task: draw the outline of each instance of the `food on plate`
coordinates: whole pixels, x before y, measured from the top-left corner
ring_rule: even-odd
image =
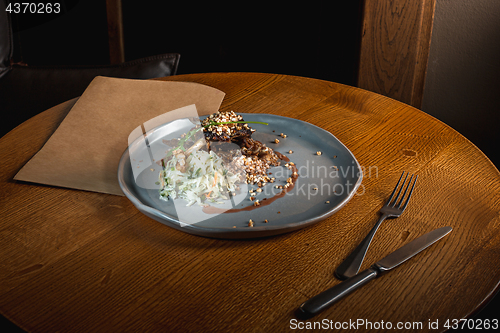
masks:
[[[203,206],[208,202],[220,203],[238,190],[241,183],[256,184],[260,187],[269,182],[274,182],[274,178],[268,176],[268,169],[272,166],[279,166],[284,156],[251,137],[255,130],[250,127],[248,123],[257,123],[266,124],[261,122],[245,122],[241,116],[232,111],[225,111],[210,115],[197,126],[178,139],[162,141],[171,148],[161,161],[163,169],[160,173],[159,180],[160,188],[160,198],[164,200],[179,198],[188,200],[188,206],[196,203]],[[253,205],[259,206],[258,199]]]
[[[245,138],[249,138],[255,130],[250,128],[247,123],[244,123],[242,115],[238,115],[232,111],[229,112],[220,112],[210,115],[202,121],[203,131],[206,139],[208,143],[213,142],[238,142]]]
[[[163,169],[160,173],[160,181],[161,187],[160,194],[160,198],[166,200],[170,198],[174,199],[178,197],[186,200],[190,206],[195,203],[202,204],[205,198],[215,202],[220,199],[228,199],[229,192],[236,192],[237,185],[241,180],[241,175],[230,171],[225,167],[221,158],[211,151],[197,150],[192,152],[187,156],[181,149],[177,149],[163,165]]]
[[[267,170],[272,166],[280,166],[280,160],[283,156],[259,141],[252,139],[251,135],[256,131],[248,126],[248,122],[244,121],[242,116],[237,114],[233,111],[227,112],[219,112],[211,115],[202,121],[203,132],[209,148],[214,150],[218,154],[222,155],[228,161],[232,160],[239,169],[245,172],[246,176],[246,183],[250,184],[271,182],[271,178],[267,176]],[[227,143],[232,143],[238,146],[239,149],[230,149],[235,146]]]

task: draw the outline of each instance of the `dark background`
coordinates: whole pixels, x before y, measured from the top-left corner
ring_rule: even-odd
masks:
[[[159,54],[173,52],[182,54],[177,74],[238,71],[243,72],[265,72],[303,76],[327,80],[355,86],[359,53],[361,22],[361,0],[330,2],[310,1],[278,7],[251,2],[229,6],[205,2],[199,4],[148,0],[138,1],[122,0],[126,61]],[[108,44],[106,5],[105,0],[63,0],[61,14],[12,14],[15,49],[15,61],[32,65],[105,65],[110,63]],[[475,318],[492,319],[498,317],[498,295],[493,303],[477,314]],[[0,316],[0,327],[16,328]]]
[[[123,0],[122,5],[126,61],[153,55],[172,52],[182,54],[177,74],[236,71],[251,72],[267,72],[305,76],[355,85],[360,36],[360,0],[346,1],[332,5],[309,1],[307,7],[289,4],[285,7],[274,7],[256,3],[239,5],[235,8],[204,2],[197,4],[195,11],[191,3]],[[13,21],[16,45],[15,59],[31,65],[100,65],[109,63],[109,55],[105,1],[89,0],[84,1],[67,0],[63,2],[64,14],[13,14]]]

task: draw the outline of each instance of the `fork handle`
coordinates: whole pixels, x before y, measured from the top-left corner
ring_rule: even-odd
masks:
[[[351,253],[339,266],[336,270],[335,274],[339,279],[344,280],[353,276],[357,274],[372,240],[376,232],[381,224],[389,215],[383,213],[382,215],[366,237],[363,240]]]

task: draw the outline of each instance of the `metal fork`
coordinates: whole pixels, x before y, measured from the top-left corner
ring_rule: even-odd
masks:
[[[366,237],[356,248],[341,264],[335,271],[335,275],[340,279],[344,280],[357,274],[372,240],[377,230],[383,221],[387,218],[395,218],[400,217],[407,206],[416,183],[418,176],[411,175],[411,177],[408,182],[400,199],[400,196],[408,177],[408,173],[407,173],[400,188],[394,200],[392,200],[405,173],[404,170],[398,182],[386,204],[382,207],[380,211],[382,214],[378,221]],[[411,188],[407,197],[405,198],[407,192],[410,187],[411,184]]]

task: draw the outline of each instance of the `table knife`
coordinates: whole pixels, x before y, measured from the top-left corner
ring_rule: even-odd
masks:
[[[422,251],[439,240],[452,231],[452,227],[443,227],[432,231],[418,238],[396,250],[367,269],[331,288],[313,297],[299,306],[297,316],[309,318],[315,315],[329,307],[358,288],[364,285],[375,278],[398,266]]]

